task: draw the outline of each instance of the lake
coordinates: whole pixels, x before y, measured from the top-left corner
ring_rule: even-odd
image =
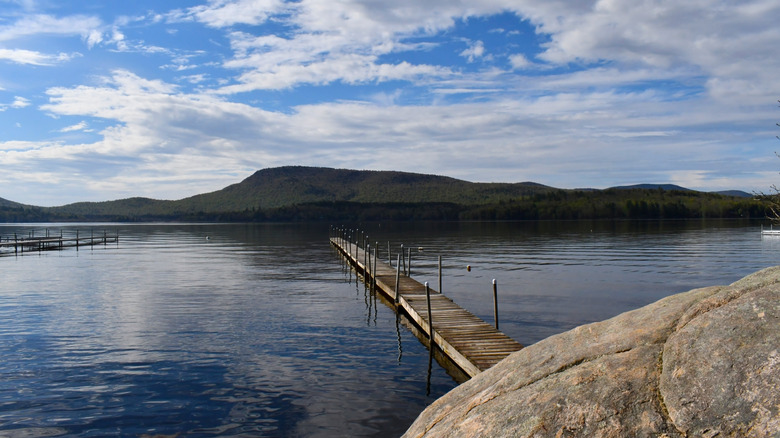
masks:
[[[387,307],[373,298],[328,243],[329,224],[0,224],[0,236],[58,233],[119,232],[120,243],[0,257],[0,435],[15,437],[42,436],[303,436],[399,437],[426,406],[457,385],[442,366],[429,366],[429,353]],[[498,283],[500,329],[525,345],[584,323],[602,320],[678,292],[710,285],[727,284],[759,269],[780,263],[780,238],[760,236],[758,222],[700,221],[666,222],[603,222],[437,223],[370,223],[359,226],[378,245],[385,260],[389,243],[394,261],[401,244],[412,248],[412,277],[438,285],[437,257],[443,256],[443,293],[488,322],[493,323],[492,278]]]

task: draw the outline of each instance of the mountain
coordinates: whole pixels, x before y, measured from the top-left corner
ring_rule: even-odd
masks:
[[[0,207],[7,207],[16,208],[21,207],[24,205],[19,203],[7,200],[3,198],[0,198]]]
[[[276,209],[298,205],[327,202],[420,204],[425,203],[450,203],[460,205],[480,205],[505,201],[558,189],[531,182],[515,183],[475,183],[443,176],[391,171],[369,171],[297,166],[261,169],[241,182],[228,186],[223,189],[174,201],[165,201],[139,197],[103,202],[82,202],[46,209],[59,217],[72,218],[128,220],[132,218],[161,219],[172,216],[186,216]]]
[[[443,176],[391,171],[373,171],[294,166],[259,170],[244,180],[220,190],[173,201],[137,197],[105,202],[82,202],[49,208],[24,205],[0,198],[0,222],[61,221],[221,221],[362,220],[482,220],[651,218],[764,217],[765,206],[756,199],[700,192],[669,184],[645,184],[617,187],[605,190],[589,189],[565,190],[530,182],[514,183],[475,183]]]
[[[443,176],[391,171],[348,170],[316,167],[289,166],[261,170],[241,182],[215,192],[190,197],[177,202],[181,209],[187,211],[241,211],[254,208],[262,209],[275,208],[314,202],[341,201],[363,203],[417,203],[442,202],[468,205],[489,203],[556,190],[551,187],[529,182],[519,183],[475,183]]]

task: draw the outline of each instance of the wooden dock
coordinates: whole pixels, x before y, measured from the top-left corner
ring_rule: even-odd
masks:
[[[430,321],[426,290],[426,286],[403,274],[397,273],[397,269],[386,263],[376,261],[374,256],[355,244],[341,237],[331,237],[330,242],[340,253],[367,281],[375,285],[376,290],[384,295],[397,312],[403,312],[424,334],[431,335],[431,319],[433,327],[432,340],[437,348],[470,378],[491,367],[512,353],[524,347],[520,344],[470,312],[462,308],[445,296],[429,287],[430,296]],[[398,294],[396,298],[396,279],[398,275]]]
[[[36,252],[52,250],[59,250],[68,247],[73,247],[77,248],[86,246],[105,245],[109,243],[119,243],[119,238],[118,233],[110,236],[105,230],[101,234],[95,235],[93,231],[86,235],[81,234],[77,230],[74,236],[63,236],[61,231],[59,236],[53,235],[48,235],[41,237],[30,236],[26,237],[10,236],[0,240],[0,255],[17,255],[32,252]]]

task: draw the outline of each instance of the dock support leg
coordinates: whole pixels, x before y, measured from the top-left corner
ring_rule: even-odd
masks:
[[[429,328],[429,332],[430,348],[433,349],[434,341],[433,336],[434,332],[432,318],[432,313],[430,295],[430,291],[429,287],[428,282],[425,282],[426,297],[427,303],[428,320]]]
[[[494,311],[495,327],[497,331],[499,328],[498,310],[497,293],[497,284],[496,279],[492,279],[493,291]]]
[[[396,271],[395,284],[395,298],[394,296],[396,306],[398,305],[399,301],[399,284],[400,278],[401,258],[401,254],[399,253],[397,257]]]
[[[376,291],[376,282],[377,284],[376,278],[377,266],[378,246],[378,242],[376,242],[376,244],[374,248],[374,258],[372,267],[371,271],[372,277],[371,276],[372,287],[372,291]]]

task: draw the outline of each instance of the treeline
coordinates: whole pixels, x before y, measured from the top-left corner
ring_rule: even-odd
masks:
[[[151,212],[141,209],[134,214],[103,212],[99,214],[78,214],[53,208],[8,206],[0,207],[0,222],[102,221],[123,222],[172,221],[257,222],[330,221],[368,221],[501,220],[569,220],[592,219],[680,219],[703,218],[764,218],[768,213],[766,201],[754,198],[744,198],[692,191],[667,191],[660,189],[610,189],[601,191],[554,190],[490,204],[464,205],[448,202],[416,203],[412,202],[370,203],[343,201],[321,201],[268,209],[245,209],[241,211],[213,212]]]
[[[767,202],[758,199],[727,196],[717,194],[692,191],[667,191],[660,189],[609,189],[601,191],[572,191],[558,190],[533,196],[513,202],[503,202],[493,205],[469,209],[461,213],[460,219],[467,220],[566,220],[589,219],[679,219],[702,218],[761,218],[767,215]]]

